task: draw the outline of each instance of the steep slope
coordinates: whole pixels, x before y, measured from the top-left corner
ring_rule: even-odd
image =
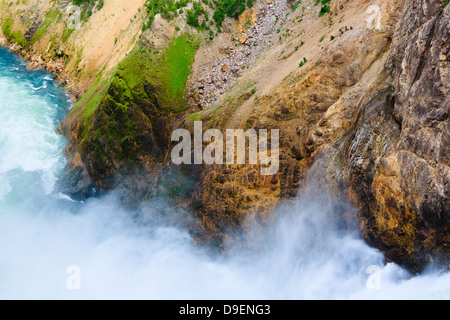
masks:
[[[70,1],[31,1],[26,4],[2,4],[0,19],[4,35],[22,46],[21,52],[40,65],[39,56],[56,71],[64,71],[75,85],[72,91],[82,96],[58,129],[69,139],[65,151],[68,163],[59,185],[60,190],[80,199],[118,188],[124,202],[132,206],[160,196],[191,212],[198,219],[189,229],[200,240],[226,249],[229,241],[239,241],[239,230],[249,220],[263,226],[270,220],[272,211],[294,197],[305,187],[314,187],[317,193],[326,193],[335,212],[335,223],[352,225],[358,222],[363,236],[371,245],[383,251],[388,259],[420,272],[430,262],[449,264],[449,175],[449,62],[450,7],[445,0],[423,1],[354,0],[254,1],[248,10],[244,0],[226,20],[223,11],[218,20],[207,18],[216,14],[217,8],[187,2],[180,7],[162,7],[150,0],[145,11],[143,0],[124,3],[109,0],[101,7],[84,3],[80,29],[68,30]],[[192,130],[195,120],[202,120],[204,128],[280,129],[280,171],[274,176],[262,176],[257,165],[211,165],[175,166],[170,162],[171,132],[181,127]]]
[[[219,166],[205,168],[201,186],[196,194],[195,204],[207,230],[220,242],[231,226],[240,225],[250,215],[257,221],[264,221],[273,208],[305,186],[316,185],[319,193],[327,189],[331,201],[335,202],[351,200],[358,209],[358,216],[339,205],[336,209],[336,220],[350,221],[358,218],[364,238],[385,253],[387,258],[418,271],[428,264],[437,261],[449,263],[449,170],[448,115],[449,109],[448,80],[448,62],[449,8],[443,0],[427,4],[420,1],[391,2],[379,0],[380,16],[380,29],[367,22],[370,12],[366,11],[372,3],[365,1],[332,2],[336,16],[328,16],[328,27],[319,28],[307,14],[296,31],[302,30],[313,39],[313,45],[305,41],[304,47],[292,49],[293,53],[273,68],[277,52],[294,46],[289,38],[268,51],[255,68],[244,75],[240,83],[209,112],[204,112],[204,120],[227,124],[223,127],[279,128],[281,132],[281,169],[278,175],[270,178],[259,176],[257,168],[250,166],[223,167]],[[264,94],[247,97],[241,89],[254,87]],[[307,57],[297,70],[288,67],[300,61],[302,56]],[[335,21],[329,21],[338,16],[340,23],[334,27]],[[327,23],[326,16],[315,23]],[[284,27],[291,30],[292,23]]]
[[[5,0],[0,3],[0,21],[1,29],[0,34],[12,41],[12,49],[22,54],[27,59],[32,67],[44,67],[51,71],[56,72],[70,91],[79,99],[95,81],[95,75],[111,73],[117,65],[135,45],[142,31],[142,25],[146,19],[146,12],[142,10],[145,0],[137,0],[124,2],[119,0],[97,1],[64,1],[46,0],[42,1],[32,0],[24,2],[10,2]]]
[[[450,12],[449,5],[444,9],[443,2],[433,2],[411,1],[404,9],[394,36],[390,60],[391,65],[390,78],[394,90],[392,96],[384,95],[384,105],[397,127],[391,141],[383,143],[388,149],[374,158],[368,168],[374,177],[359,174],[361,166],[354,161],[350,161],[353,184],[360,200],[364,200],[366,207],[361,210],[366,238],[372,243],[383,249],[391,259],[407,261],[413,267],[422,266],[435,260],[449,261],[450,247],[450,204],[449,199],[450,163],[449,116],[450,100],[449,93],[450,85],[449,68]],[[368,128],[360,120],[357,126],[356,136]],[[364,111],[367,115],[371,107],[369,103]],[[377,133],[375,137],[380,138],[382,133]],[[356,149],[363,150],[361,143]]]

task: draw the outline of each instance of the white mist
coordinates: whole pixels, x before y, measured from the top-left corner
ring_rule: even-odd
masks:
[[[331,214],[321,200],[305,202],[298,200],[289,207],[277,212],[271,228],[263,232],[254,230],[246,235],[254,250],[231,249],[226,256],[218,255],[196,245],[188,234],[164,221],[155,220],[151,223],[138,223],[117,203],[113,194],[101,199],[93,199],[84,204],[77,204],[64,197],[50,195],[55,180],[65,163],[60,153],[65,141],[54,133],[56,123],[68,107],[60,90],[51,84],[47,74],[27,72],[18,59],[2,49],[0,63],[0,299],[412,299],[419,298],[450,299],[450,274],[435,271],[414,277],[394,264],[385,264],[382,254],[366,245],[356,233],[341,230],[329,223]],[[378,270],[379,289],[367,285],[373,274],[367,272],[370,268]],[[50,82],[43,90],[38,90],[45,82]],[[78,281],[70,282],[75,275]]]

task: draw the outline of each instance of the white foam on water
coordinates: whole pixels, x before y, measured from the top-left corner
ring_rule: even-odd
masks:
[[[58,171],[61,169],[58,165],[61,161],[61,150],[62,138],[55,133],[54,119],[55,107],[48,104],[48,102],[40,96],[36,96],[24,85],[15,81],[11,78],[2,77],[0,81],[1,92],[0,97],[0,152],[1,156],[0,167],[0,173],[5,173],[15,169],[19,169],[30,172],[40,172],[47,194],[51,191],[56,180]]]

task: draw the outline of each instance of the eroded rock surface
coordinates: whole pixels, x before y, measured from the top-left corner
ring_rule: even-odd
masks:
[[[69,161],[63,177],[65,191],[82,199],[91,195],[94,189],[102,193],[117,188],[125,191],[125,203],[136,204],[162,194],[178,206],[190,211],[197,220],[190,224],[190,232],[200,240],[226,249],[228,241],[239,241],[239,229],[249,221],[264,226],[274,211],[306,187],[311,187],[334,204],[335,222],[359,226],[363,237],[373,246],[383,251],[387,259],[408,267],[411,271],[420,271],[430,263],[450,264],[450,218],[450,135],[449,113],[450,7],[445,0],[379,0],[376,5],[367,0],[331,0],[331,13],[318,17],[322,5],[314,1],[256,0],[254,8],[246,11],[237,22],[231,19],[224,22],[224,32],[209,43],[203,43],[197,53],[185,92],[175,106],[159,70],[164,60],[156,60],[179,34],[174,23],[157,16],[152,29],[140,36],[145,14],[139,10],[144,1],[132,1],[131,10],[119,10],[126,36],[122,35],[121,27],[111,28],[109,19],[101,18],[117,9],[113,5],[94,13],[93,19],[71,35],[61,51],[50,51],[59,57],[43,57],[51,38],[43,37],[25,52],[36,66],[55,64],[54,68],[63,69],[84,85],[80,92],[88,92],[80,104],[82,108],[74,109],[58,128],[69,139],[65,151]],[[205,128],[280,129],[280,171],[274,176],[262,176],[257,165],[174,166],[170,161],[170,132],[179,128],[193,129],[193,121],[201,119]],[[44,17],[43,12],[34,17],[24,13],[30,20],[28,29],[18,20],[11,25],[31,41]],[[131,73],[135,78],[121,74],[119,61],[129,52],[140,52]],[[58,20],[52,24],[51,33],[62,37],[64,23]],[[104,26],[106,45],[91,32],[99,25]],[[91,40],[98,46],[82,50],[75,45]],[[116,53],[111,60],[108,55],[96,55],[98,50]],[[11,5],[12,12],[19,12],[23,7]],[[66,61],[65,52],[70,53],[71,61]],[[50,1],[38,6],[49,7]],[[195,29],[189,34],[199,36]]]

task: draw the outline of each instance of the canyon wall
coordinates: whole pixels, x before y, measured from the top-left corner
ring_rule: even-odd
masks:
[[[442,1],[380,1],[376,3],[380,9],[380,27],[368,25],[366,9],[373,3],[366,1],[346,1],[335,4],[337,16],[345,26],[328,27],[327,40],[322,39],[325,28],[320,29],[319,45],[315,44],[304,50],[291,44],[289,37],[280,43],[274,53],[267,51],[266,70],[262,72],[264,62],[244,76],[241,86],[219,101],[220,107],[212,112],[203,112],[203,119],[218,124],[224,121],[227,127],[281,129],[281,169],[277,176],[269,177],[260,176],[258,168],[253,166],[209,166],[204,169],[202,179],[194,198],[195,211],[217,243],[226,238],[231,226],[240,226],[248,219],[266,221],[275,208],[304,188],[312,185],[316,186],[318,195],[325,190],[332,202],[337,203],[336,210],[337,220],[358,220],[363,237],[372,245],[383,251],[388,260],[397,262],[417,272],[430,263],[448,263],[449,259],[449,123],[449,78],[448,67],[449,7]],[[245,96],[245,92],[239,92],[245,85],[244,81],[251,82],[263,94],[236,102],[227,98]],[[299,31],[304,27],[305,33],[313,38],[318,27],[305,16],[306,24],[296,28],[291,19],[284,28]],[[277,53],[290,47],[295,51],[291,56],[273,66]],[[308,62],[301,68],[284,70],[284,66],[300,61],[303,54]],[[351,202],[357,209],[357,214],[340,203]]]
[[[118,2],[110,0],[100,9],[95,8],[80,28],[67,35],[68,1],[56,3],[61,13],[47,18],[54,11],[55,2],[41,1],[8,5],[3,1],[0,19],[4,35],[21,46],[20,52],[35,62],[43,58],[46,66],[57,65],[55,71],[65,73],[79,101],[58,128],[69,139],[65,151],[68,163],[59,185],[62,191],[80,199],[115,189],[121,190],[123,201],[131,206],[159,196],[189,211],[197,220],[189,229],[198,240],[225,248],[230,241],[239,242],[239,230],[250,220],[263,226],[270,221],[273,212],[306,188],[314,187],[318,195],[326,194],[335,211],[336,219],[329,223],[359,224],[363,238],[384,253],[387,259],[401,264],[413,271],[420,271],[430,263],[449,263],[450,220],[449,187],[449,63],[450,7],[445,0],[378,1],[358,0],[333,0],[325,5],[314,1],[257,1],[236,19],[225,19],[220,33],[211,34],[186,24],[186,11],[169,22],[157,14],[150,28],[142,32],[146,19],[143,1]],[[202,120],[204,128],[280,129],[280,170],[275,176],[262,176],[258,165],[175,166],[170,162],[171,132],[179,127],[193,131],[193,122]]]

